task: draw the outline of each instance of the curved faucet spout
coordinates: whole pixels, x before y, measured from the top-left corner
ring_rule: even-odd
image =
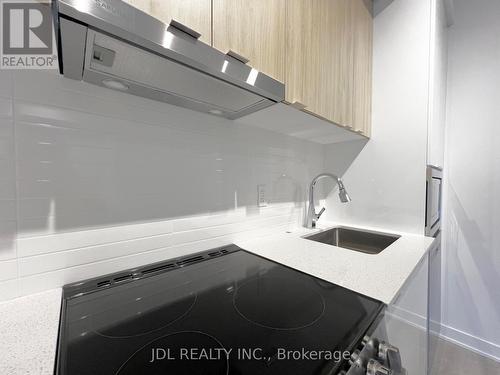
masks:
[[[320,212],[316,213],[314,205],[314,188],[317,182],[321,179],[327,177],[332,178],[337,184],[339,188],[339,198],[342,203],[346,203],[351,201],[351,199],[347,192],[343,183],[341,179],[335,175],[330,173],[322,173],[315,177],[312,181],[309,187],[309,196],[308,209],[305,226],[308,228],[315,228],[317,222],[325,210],[323,207]]]

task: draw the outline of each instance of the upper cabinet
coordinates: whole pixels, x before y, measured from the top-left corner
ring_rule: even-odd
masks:
[[[351,127],[353,122],[353,42],[350,7],[351,0],[287,0],[287,38],[286,49],[287,57],[286,80],[286,100],[291,103],[298,102],[308,111],[341,125]]]
[[[250,60],[250,66],[284,83],[286,88],[286,102],[293,104],[307,113],[370,137],[371,122],[373,21],[372,14],[372,0],[128,0],[126,1],[168,24],[172,18],[202,34],[201,40],[225,53],[230,50]]]
[[[249,64],[254,68],[265,73],[282,82],[285,78],[285,48],[286,0],[213,0],[213,46],[225,53],[230,50],[250,60]]]
[[[354,82],[353,85],[353,125],[355,130],[361,132],[370,138],[371,132],[372,82],[372,63],[373,41],[373,29],[372,6],[372,0],[352,0],[352,11],[353,43]]]
[[[201,34],[200,40],[208,44],[212,44],[212,36],[211,0],[124,0],[128,3],[138,8],[160,20],[165,24],[169,24],[173,19],[194,30]]]
[[[286,101],[299,107],[308,113],[366,135],[370,136],[371,120],[372,29],[373,29],[372,0],[213,0],[213,46],[224,52],[231,50],[249,59],[251,66],[285,83],[286,89]]]

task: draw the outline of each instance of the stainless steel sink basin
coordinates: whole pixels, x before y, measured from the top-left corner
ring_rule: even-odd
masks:
[[[377,254],[381,252],[397,240],[400,236],[396,235],[344,227],[338,227],[326,230],[310,235],[302,237],[304,238],[313,241],[331,245],[348,249],[369,254]]]

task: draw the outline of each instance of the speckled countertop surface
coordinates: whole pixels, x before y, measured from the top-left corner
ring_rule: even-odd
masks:
[[[61,300],[61,288],[20,298],[0,303],[0,375],[52,375],[54,370]]]
[[[296,269],[389,304],[394,300],[402,286],[430,248],[434,239],[420,235],[416,235],[365,227],[357,228],[401,235],[399,239],[378,254],[372,255],[341,248],[304,239],[303,236],[329,228],[344,225],[337,223],[328,222],[320,224],[316,230],[301,228],[291,232],[263,237],[255,240],[237,241],[237,245],[246,250],[266,258]]]

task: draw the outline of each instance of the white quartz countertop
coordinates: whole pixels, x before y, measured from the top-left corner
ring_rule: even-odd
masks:
[[[336,226],[348,226],[337,223],[328,222],[320,225],[314,230],[303,228],[299,228],[291,232],[268,236],[253,240],[236,241],[238,246],[250,252],[333,283],[375,299],[390,304],[395,298],[405,282],[422,259],[433,243],[434,239],[426,236],[397,232],[378,228],[360,227],[355,228],[400,235],[401,237],[388,247],[378,254],[368,254],[316,242],[301,237]]]
[[[54,371],[61,301],[61,288],[20,298],[0,303],[0,374],[5,375],[52,375]]]

